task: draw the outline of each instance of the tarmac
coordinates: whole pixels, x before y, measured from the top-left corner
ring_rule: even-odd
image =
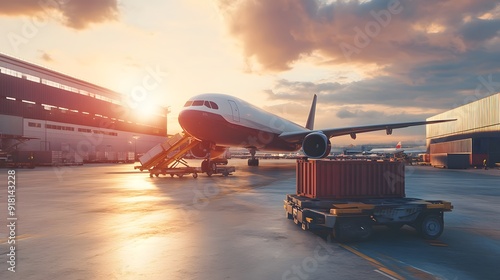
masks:
[[[8,169],[0,169],[1,177],[6,187],[0,194],[0,209],[4,226],[0,226],[0,279],[498,279],[500,252],[500,170],[452,170],[407,166],[406,171],[406,196],[411,197],[451,201],[455,209],[445,214],[445,231],[438,240],[428,241],[421,239],[412,227],[404,226],[397,234],[383,227],[377,227],[370,241],[343,244],[329,238],[327,233],[304,231],[284,216],[283,203],[286,194],[295,192],[295,160],[260,160],[260,167],[247,167],[246,160],[232,159],[229,164],[236,166],[236,173],[227,177],[216,175],[211,177],[201,174],[196,180],[190,176],[172,178],[163,176],[150,178],[148,173],[135,171],[132,164],[87,164],[83,166],[49,167],[15,170],[15,184],[8,183]],[[8,192],[8,185],[15,185],[15,192]],[[8,205],[15,207],[7,212]]]

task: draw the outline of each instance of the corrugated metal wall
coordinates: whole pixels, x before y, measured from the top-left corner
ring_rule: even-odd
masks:
[[[472,138],[466,138],[468,139],[445,142],[440,143],[430,144],[430,154],[449,153],[472,153]]]
[[[498,93],[476,101],[456,108],[446,112],[439,114],[427,119],[427,120],[450,119],[456,118],[458,121],[430,125],[426,126],[427,139],[450,136],[459,134],[481,132],[500,131],[500,93]]]

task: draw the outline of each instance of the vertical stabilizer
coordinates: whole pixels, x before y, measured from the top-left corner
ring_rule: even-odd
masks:
[[[402,144],[401,141],[397,143],[396,148],[397,149],[401,149],[402,148]]]
[[[314,125],[316,106],[317,96],[315,93],[314,95],[311,107],[308,118],[306,124],[305,128],[312,130],[314,129]]]

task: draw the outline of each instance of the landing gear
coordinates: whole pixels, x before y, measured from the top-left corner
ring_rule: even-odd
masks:
[[[214,145],[210,144],[209,143],[208,152],[208,153],[205,160],[202,161],[201,166],[201,171],[202,173],[206,173],[208,177],[210,177],[214,174],[221,174],[226,177],[230,174],[235,171],[234,167],[225,167],[227,166],[224,166],[228,164],[228,160],[225,158],[217,158],[211,159],[211,151]]]
[[[259,159],[248,159],[248,166],[259,166]]]
[[[251,159],[248,159],[248,166],[259,166],[259,159],[257,159],[255,158],[256,150],[257,149],[253,148],[251,150],[250,148]]]
[[[206,173],[209,177],[213,175],[215,173],[216,169],[216,163],[211,161],[210,159],[206,159],[202,161],[201,166],[201,171]]]

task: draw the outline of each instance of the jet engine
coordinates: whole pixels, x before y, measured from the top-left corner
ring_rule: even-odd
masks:
[[[305,136],[302,144],[302,148],[306,156],[310,158],[324,158],[328,156],[330,152],[331,148],[331,142],[325,134],[321,132],[312,132]]]
[[[200,142],[195,146],[190,151],[193,157],[201,159],[205,159],[209,156],[208,155],[210,151],[210,158],[212,159],[218,157],[223,154],[226,150],[226,148],[221,146],[212,146],[208,143],[204,142]]]

